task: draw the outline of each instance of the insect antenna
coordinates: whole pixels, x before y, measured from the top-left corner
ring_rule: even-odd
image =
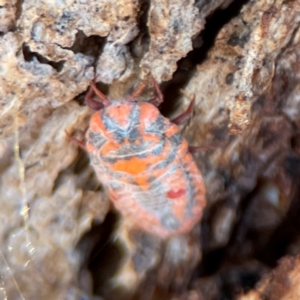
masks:
[[[149,100],[148,102],[156,106],[158,106],[164,101],[164,97],[162,92],[159,86],[159,85],[152,74],[151,73],[151,78],[153,85],[155,89],[156,95],[154,98]]]
[[[146,85],[145,82],[141,82],[135,90],[128,96],[126,98],[127,101],[135,101],[137,96],[143,91]]]

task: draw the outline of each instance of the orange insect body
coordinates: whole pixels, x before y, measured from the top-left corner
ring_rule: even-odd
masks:
[[[205,202],[205,188],[201,174],[188,150],[188,143],[180,136],[178,126],[162,116],[157,108],[151,103],[123,100],[113,102],[93,114],[90,121],[89,129],[86,134],[86,143],[85,147],[90,156],[92,164],[99,179],[105,187],[111,199],[119,211],[134,224],[143,229],[158,236],[165,237],[188,232],[201,218]]]

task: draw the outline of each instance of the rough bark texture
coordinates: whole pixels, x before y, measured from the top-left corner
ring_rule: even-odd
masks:
[[[0,242],[0,299],[178,299],[241,299],[299,299],[299,234],[300,192],[300,2],[279,0],[242,1],[148,0],[0,0]],[[70,142],[67,133],[83,138],[92,111],[83,105],[83,98],[91,80],[96,77],[102,90],[112,99],[121,99],[130,87],[147,78],[150,72],[160,82],[165,98],[161,111],[170,117],[182,112],[195,95],[196,103],[193,116],[182,128],[182,133],[192,145],[202,146],[203,150],[194,156],[205,179],[208,202],[203,220],[189,235],[162,240],[133,228],[115,212],[90,167],[86,154]],[[151,98],[153,90],[150,80],[141,99]],[[276,262],[284,256],[275,270]]]

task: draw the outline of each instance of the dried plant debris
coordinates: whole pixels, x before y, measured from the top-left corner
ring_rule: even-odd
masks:
[[[0,0],[0,220],[0,299],[129,299],[227,299],[298,299],[297,268],[300,250],[299,222],[300,138],[300,6],[299,1],[252,1],[152,0],[34,1]],[[202,146],[203,151],[194,154],[206,182],[208,205],[200,228],[199,223],[189,235],[162,240],[140,231],[126,223],[111,210],[110,202],[90,167],[88,157],[69,142],[67,135],[72,134],[82,140],[92,111],[83,105],[84,94],[95,75],[112,98],[117,98],[139,80],[145,79],[150,72],[162,86],[165,98],[162,111],[170,113],[179,102],[178,111],[182,111],[195,95],[196,103],[193,116],[182,128],[183,136],[194,146]],[[151,96],[151,83],[141,98]],[[287,255],[272,273],[277,261]]]
[[[278,267],[268,274],[260,281],[255,290],[243,295],[237,298],[240,300],[258,300],[262,299],[271,300],[286,300],[288,299],[295,300],[299,298],[299,292],[300,294],[299,285],[300,276],[299,271],[299,255],[294,257],[288,256],[280,260]]]
[[[227,110],[230,114],[230,128],[232,133],[237,134],[244,130],[250,124],[250,112],[252,103],[269,85],[274,73],[274,69],[277,57],[293,38],[295,31],[299,26],[299,3],[295,1],[277,1],[273,3],[266,1],[251,1],[242,7],[241,13],[222,28],[215,39],[213,48],[209,51],[207,59],[198,67],[192,79],[186,87],[186,91],[190,94],[195,94],[201,110],[210,113],[198,115],[202,126],[210,122],[214,118],[218,118],[221,110]]]
[[[192,48],[192,39],[203,28],[204,20],[202,20],[197,9],[193,5],[195,1],[179,1],[175,0],[169,1],[159,0],[151,1],[148,17],[148,24],[150,39],[149,49],[142,60],[141,67],[151,71],[158,81],[165,81],[171,79],[172,75],[176,70],[176,64],[178,60],[186,55]]]
[[[128,49],[124,45],[129,43],[138,34],[137,21],[137,15],[139,10],[138,1],[132,1],[124,0],[116,3],[110,0],[96,1],[74,1],[62,2],[58,3],[43,1],[36,3],[29,1],[25,1],[22,6],[23,11],[27,11],[20,18],[18,24],[19,31],[31,50],[38,53],[47,59],[53,61],[59,61],[61,55],[66,55],[67,50],[71,50],[76,40],[78,32],[83,32],[86,36],[97,35],[101,37],[106,37],[107,44],[103,50],[103,58],[99,58],[97,70],[98,79],[104,82],[110,83],[114,79],[119,79],[124,72],[130,73],[127,60],[131,61]],[[102,65],[103,60],[108,58],[108,52],[114,52],[109,56],[115,59]],[[89,46],[96,49],[100,46],[96,43]],[[94,64],[97,59],[96,57],[92,57]],[[75,54],[70,51],[72,56]]]

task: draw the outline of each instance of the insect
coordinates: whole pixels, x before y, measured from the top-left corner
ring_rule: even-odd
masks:
[[[97,88],[93,80],[85,99],[86,104],[97,111],[91,117],[89,127],[85,137],[86,143],[70,138],[89,153],[90,159],[98,178],[104,186],[111,200],[122,215],[143,230],[164,238],[188,232],[201,218],[206,201],[205,196],[205,188],[203,179],[190,153],[187,141],[180,136],[179,129],[176,124],[180,124],[190,116],[194,100],[192,102],[186,112],[171,121],[161,115],[157,107],[163,100],[163,96],[157,83],[152,76],[153,83],[157,96],[147,102],[137,102],[136,98],[142,91],[146,84],[141,83],[133,93],[121,100],[111,101]],[[100,99],[101,103],[93,98],[95,93]]]

